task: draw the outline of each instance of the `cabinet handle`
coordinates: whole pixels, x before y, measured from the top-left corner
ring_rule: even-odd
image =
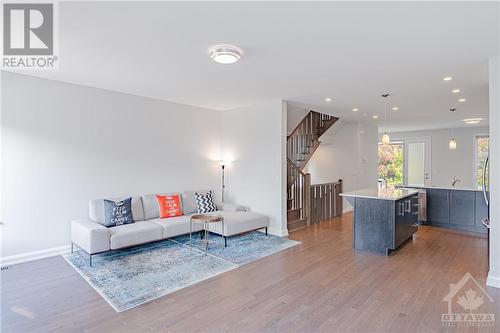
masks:
[[[398,215],[400,216],[404,216],[404,203],[399,203],[398,206],[399,204],[398,209]]]
[[[407,211],[407,213],[411,213],[411,200],[406,200],[404,203],[405,214]]]

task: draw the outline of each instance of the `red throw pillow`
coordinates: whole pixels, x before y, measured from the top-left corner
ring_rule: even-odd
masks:
[[[167,218],[172,217],[184,215],[183,214],[180,204],[180,197],[177,193],[176,195],[156,195],[157,200],[159,207],[159,218]]]

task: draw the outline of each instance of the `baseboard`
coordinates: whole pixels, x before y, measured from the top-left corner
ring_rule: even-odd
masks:
[[[353,208],[352,207],[348,207],[343,209],[343,214],[344,214],[348,213],[353,212]]]
[[[70,251],[70,247],[69,245],[63,246],[42,250],[36,251],[15,255],[3,257],[0,258],[0,265],[1,267],[17,264],[31,261],[46,258],[60,255],[66,253]]]
[[[287,230],[282,231],[281,229],[273,228],[269,227],[268,229],[268,233],[273,235],[281,237],[285,237],[289,235]]]
[[[494,276],[493,276],[490,274],[488,274],[487,280],[485,285],[497,288],[500,288],[500,277]]]

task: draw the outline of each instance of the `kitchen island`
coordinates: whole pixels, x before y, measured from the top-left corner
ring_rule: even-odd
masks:
[[[378,189],[365,189],[339,194],[348,200],[352,205],[354,209],[353,220],[353,246],[355,249],[373,252],[388,255],[413,235],[418,229],[418,190],[404,189]]]

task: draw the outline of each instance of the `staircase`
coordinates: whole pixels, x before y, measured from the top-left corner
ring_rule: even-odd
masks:
[[[309,224],[309,216],[311,200],[311,195],[310,190],[311,186],[310,175],[303,172],[303,170],[314,153],[320,144],[319,138],[323,134],[339,119],[329,115],[319,113],[311,110],[288,137],[287,142],[287,216],[288,230],[296,229]]]

